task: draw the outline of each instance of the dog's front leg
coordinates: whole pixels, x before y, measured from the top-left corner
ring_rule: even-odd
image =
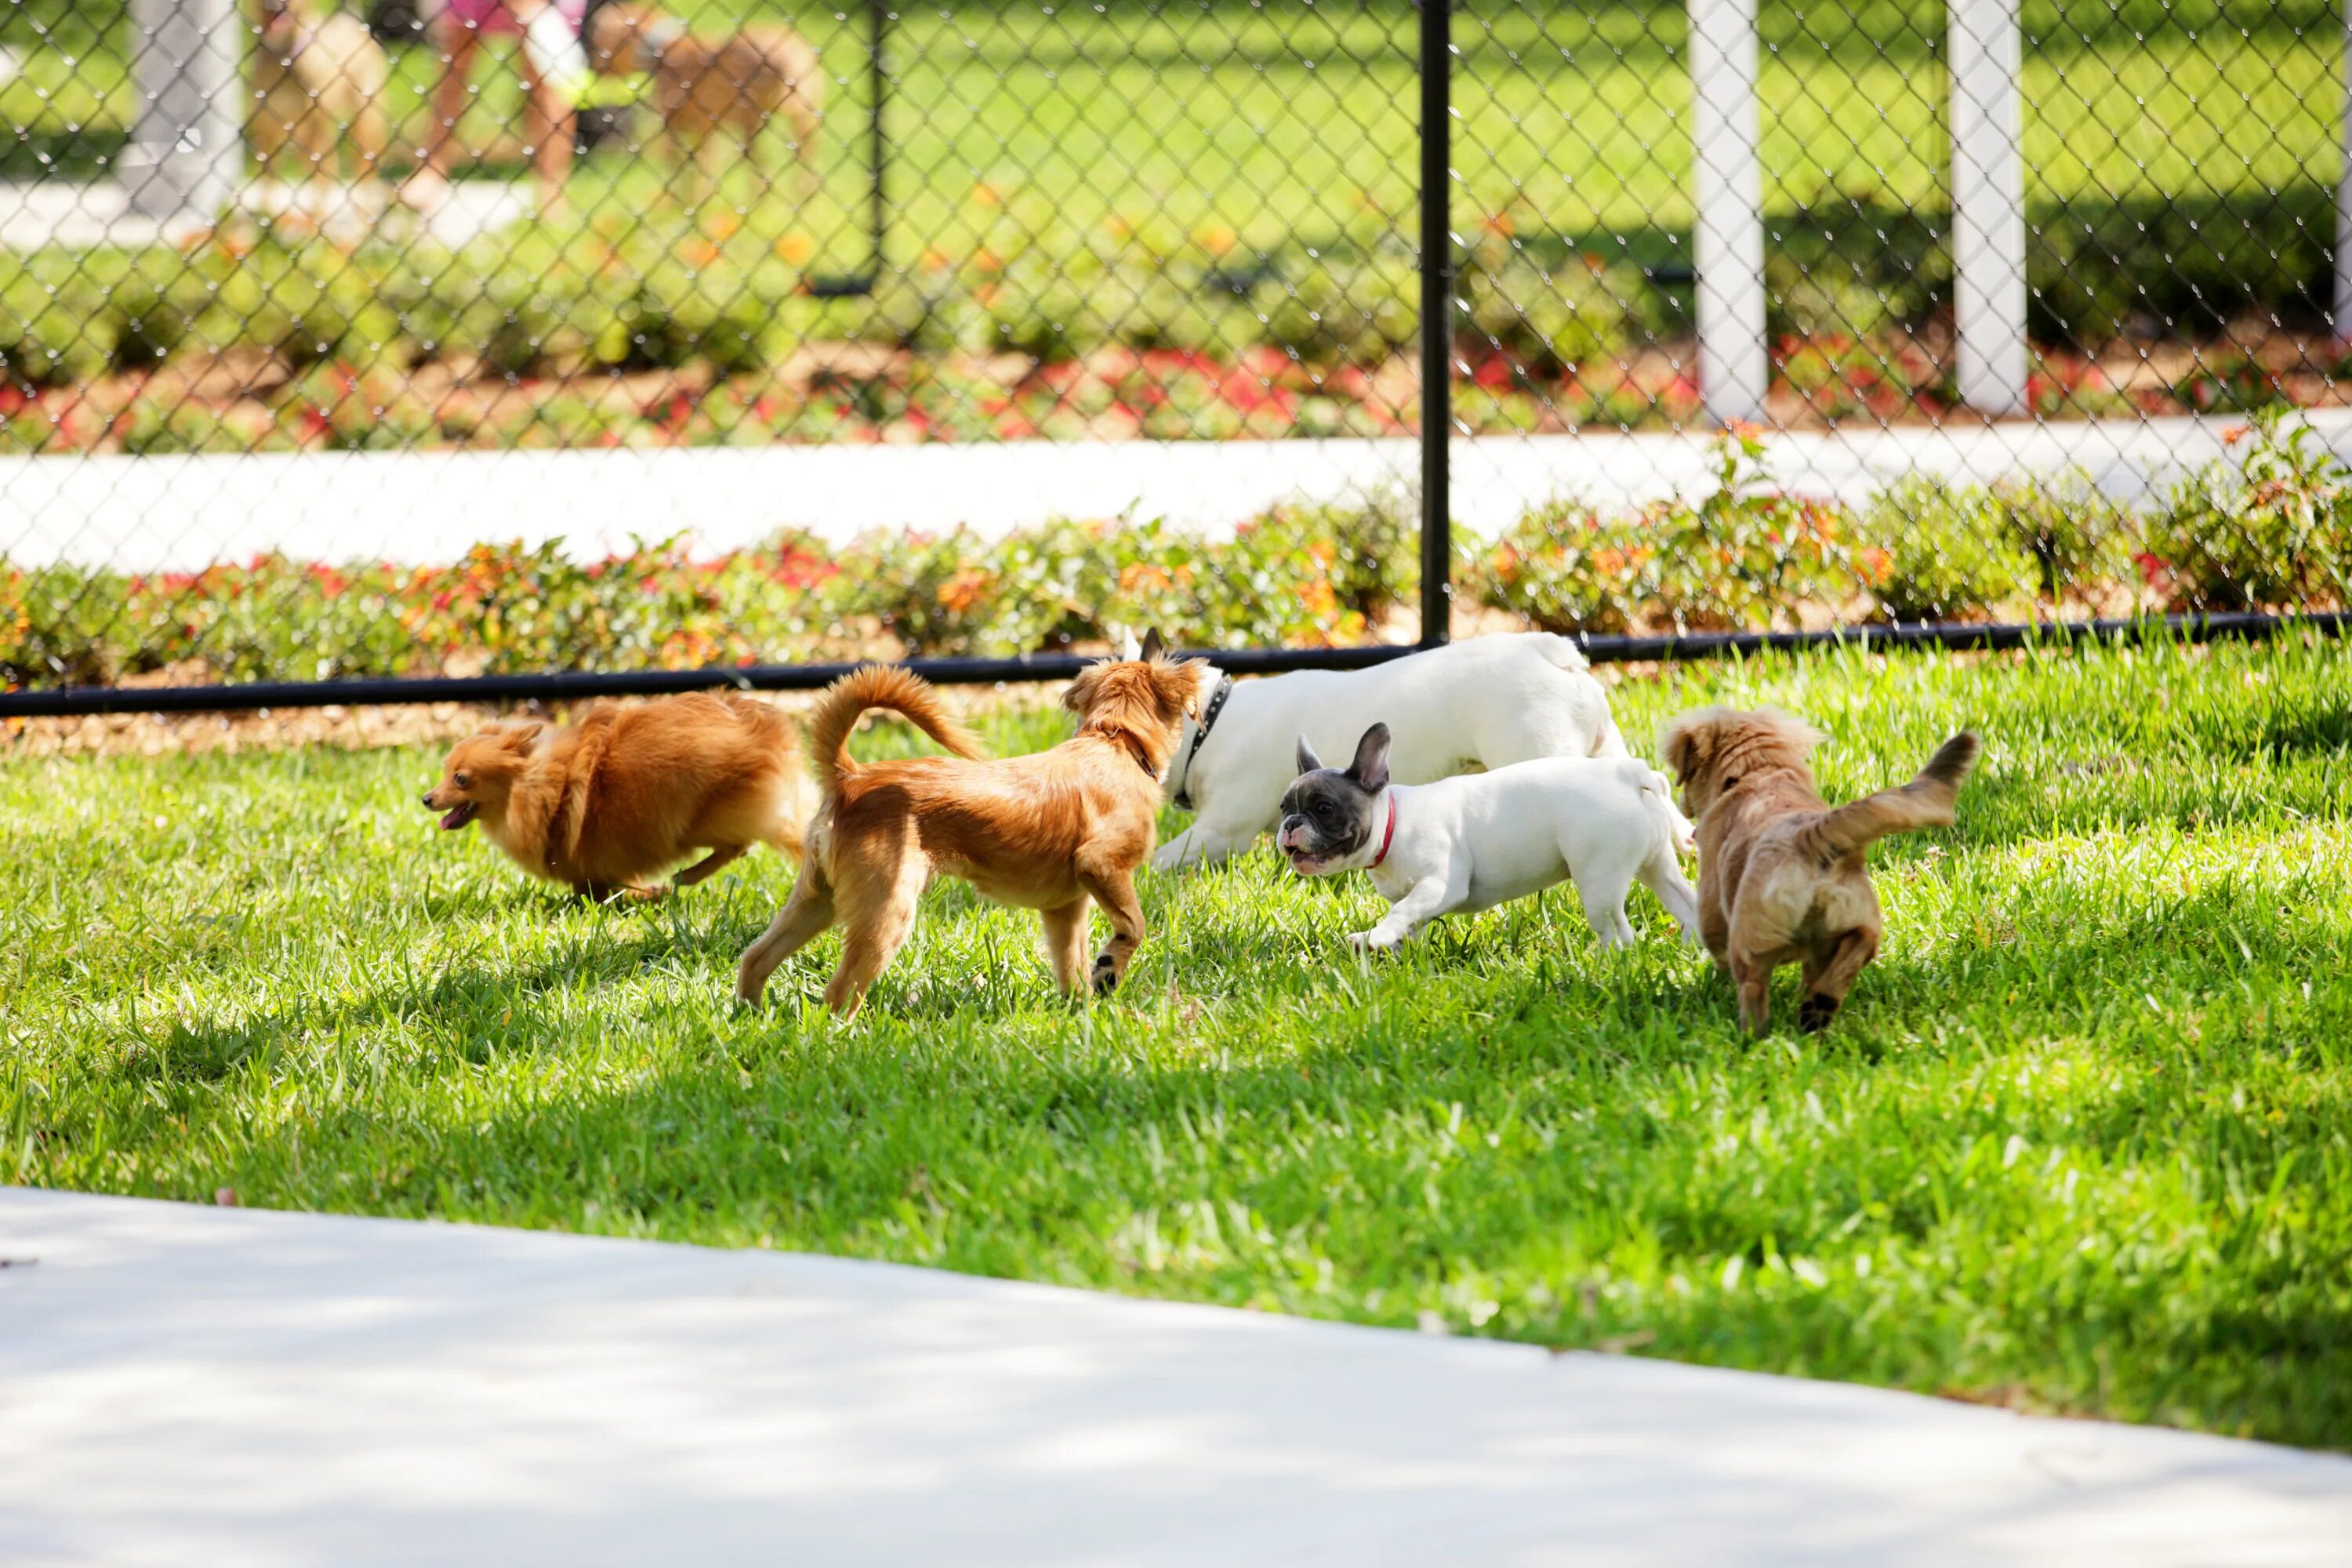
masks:
[[[1391,951],[1461,900],[1449,878],[1444,871],[1426,875],[1412,885],[1391,907],[1386,917],[1370,930],[1349,934],[1348,945],[1360,952]]]
[[[1129,869],[1123,867],[1089,871],[1081,868],[1080,882],[1089,896],[1101,906],[1113,929],[1114,936],[1096,961],[1092,972],[1092,987],[1096,994],[1107,994],[1118,988],[1145,932],[1142,910]]]
[[[1153,868],[1160,872],[1178,872],[1217,866],[1246,847],[1262,828],[1237,835],[1205,820],[1198,820],[1160,848],[1153,857]]]

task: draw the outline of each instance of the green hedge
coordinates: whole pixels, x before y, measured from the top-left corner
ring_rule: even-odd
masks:
[[[1271,510],[1219,540],[1151,522],[1056,521],[1003,538],[873,532],[835,549],[800,533],[715,561],[694,561],[674,543],[583,564],[556,546],[479,546],[457,563],[429,567],[301,563],[273,556],[184,576],[0,566],[0,674],[14,685],[105,682],[191,662],[209,678],[239,680],[596,668],[675,668],[852,656],[893,642],[916,654],[1012,654],[1102,642],[1118,629],[1153,626],[1189,647],[1346,644],[1394,629],[1415,598],[1417,506],[1402,493]],[[1988,488],[1914,479],[1858,510],[1781,494],[1759,480],[1756,437],[1737,432],[1718,444],[1716,482],[1706,496],[1611,513],[1565,502],[1538,507],[1456,564],[1459,595],[1546,628],[1580,633],[1769,628],[1874,619],[2025,618],[2073,612],[2341,606],[2352,578],[2352,475],[2301,426],[2265,414],[2247,428],[2244,455],[2207,465],[2144,512],[2105,502],[2078,479]]]

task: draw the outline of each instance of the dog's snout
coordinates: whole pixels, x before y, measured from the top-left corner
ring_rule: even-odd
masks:
[[[427,789],[420,798],[421,804],[428,809],[437,809],[434,798],[436,789]]]

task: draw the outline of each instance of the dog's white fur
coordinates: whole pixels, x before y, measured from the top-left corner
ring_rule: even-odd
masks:
[[[1236,683],[1198,753],[1185,763],[1198,724],[1189,718],[1164,789],[1169,799],[1187,790],[1198,816],[1192,825],[1156,851],[1154,868],[1165,871],[1220,863],[1278,825],[1281,798],[1293,778],[1294,741],[1303,734],[1319,752],[1346,754],[1370,723],[1386,722],[1392,732],[1391,777],[1411,785],[1547,757],[1624,757],[1629,750],[1612,718],[1606,694],[1580,651],[1566,637],[1541,632],[1475,637],[1355,672],[1307,671]],[[1677,842],[1686,849],[1693,837],[1677,811]]]
[[[1413,787],[1391,784],[1375,809],[1395,819],[1386,857],[1374,866],[1390,818],[1381,815],[1365,847],[1330,861],[1322,874],[1361,868],[1391,908],[1376,927],[1349,935],[1350,946],[1376,951],[1394,948],[1444,914],[1480,910],[1572,880],[1601,947],[1612,949],[1636,940],[1623,905],[1634,879],[1650,888],[1675,921],[1686,944],[1697,942],[1697,897],[1680,869],[1676,841],[1683,820],[1673,804],[1671,782],[1636,758],[1548,758]]]

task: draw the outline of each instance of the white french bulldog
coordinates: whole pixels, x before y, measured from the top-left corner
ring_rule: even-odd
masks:
[[[1628,749],[1611,716],[1607,695],[1574,643],[1564,637],[1540,632],[1491,636],[1454,643],[1360,671],[1305,671],[1237,684],[1219,672],[1204,671],[1202,718],[1188,721],[1163,787],[1167,799],[1198,813],[1194,823],[1156,851],[1153,865],[1162,872],[1220,863],[1277,825],[1282,796],[1293,775],[1285,755],[1297,734],[1334,752],[1343,751],[1375,718],[1386,721],[1395,738],[1390,769],[1400,783],[1419,784],[1480,769],[1496,769],[1544,757],[1624,757]],[[1678,844],[1689,853],[1693,830],[1676,811]]]
[[[1391,780],[1389,729],[1376,722],[1364,733],[1347,769],[1327,769],[1303,735],[1296,749],[1299,774],[1282,799],[1277,843],[1302,876],[1364,869],[1391,910],[1376,927],[1349,936],[1351,947],[1392,949],[1444,913],[1479,910],[1572,879],[1601,948],[1614,948],[1635,940],[1623,904],[1635,879],[1650,888],[1679,926],[1685,943],[1697,942],[1697,899],[1678,864],[1676,836],[1681,820],[1665,777],[1633,758],[1546,758],[1412,787]]]

